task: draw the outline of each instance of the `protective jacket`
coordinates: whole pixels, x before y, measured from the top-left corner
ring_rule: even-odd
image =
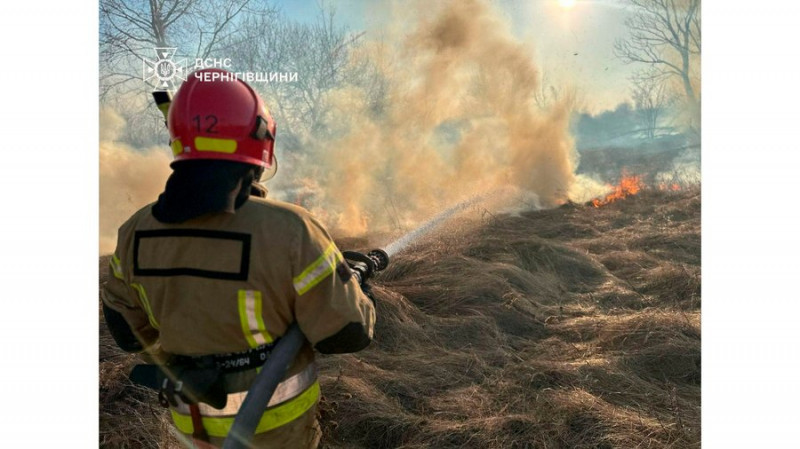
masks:
[[[141,346],[128,344],[128,350],[160,348],[163,352],[190,360],[248,351],[261,354],[277,341],[291,323],[296,321],[308,340],[291,366],[260,421],[254,443],[259,447],[308,447],[318,429],[315,419],[319,390],[312,347],[324,353],[354,352],[367,346],[372,339],[375,311],[372,302],[363,292],[327,231],[305,209],[275,200],[252,197],[233,213],[211,213],[177,224],[160,223],[151,213],[152,204],[140,209],[119,230],[117,248],[111,260],[111,277],[102,296],[111,316],[121,316]],[[233,356],[223,360],[234,368],[223,375],[227,404],[222,410],[201,403],[199,408],[203,426],[213,444],[221,444],[255,375],[258,358]],[[187,435],[196,431],[187,406],[179,401],[171,405],[172,416],[178,429]],[[112,334],[125,350],[125,345],[118,336],[126,332],[112,329]]]

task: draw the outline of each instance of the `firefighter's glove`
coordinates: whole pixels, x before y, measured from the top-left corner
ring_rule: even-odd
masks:
[[[371,270],[367,263],[358,261],[347,260],[347,264],[353,273],[362,289],[363,290],[366,283],[371,274]]]
[[[342,254],[350,269],[358,278],[358,282],[362,287],[366,284],[367,280],[371,278],[376,271],[376,266],[374,261],[367,256],[361,253],[353,251],[343,251]]]
[[[375,300],[372,294],[371,288],[367,282],[374,274],[377,270],[374,260],[363,254],[352,251],[343,251],[342,253],[348,266],[353,274],[356,278],[362,290],[370,299],[374,304]]]
[[[375,304],[375,300],[371,288],[367,281],[372,273],[368,264],[364,262],[349,261],[348,259],[347,263],[354,275],[357,279],[363,293]]]

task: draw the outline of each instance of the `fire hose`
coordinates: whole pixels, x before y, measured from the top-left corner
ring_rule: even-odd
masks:
[[[249,448],[259,421],[277,386],[285,376],[288,369],[305,341],[305,337],[296,322],[290,325],[287,331],[276,344],[248,392],[235,418],[230,431],[223,444],[222,449],[242,449]],[[385,251],[379,249],[375,249],[366,254],[353,251],[343,251],[343,255],[358,276],[362,284],[378,272],[384,270],[388,266],[389,257]]]
[[[276,344],[250,388],[235,418],[230,431],[223,444],[222,449],[230,449],[249,448],[259,421],[278,385],[284,377],[306,339],[296,322],[294,321]],[[353,251],[344,251],[342,254],[354,273],[360,285],[364,286],[366,281],[380,271],[384,270],[389,265],[389,255],[383,249],[375,249],[365,254]],[[158,108],[162,113],[166,122],[172,98],[170,93],[165,91],[156,91],[151,93]]]

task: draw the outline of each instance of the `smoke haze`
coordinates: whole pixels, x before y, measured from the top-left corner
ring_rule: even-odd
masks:
[[[408,230],[467,198],[514,190],[521,204],[552,207],[570,200],[582,201],[605,193],[605,184],[574,173],[579,159],[568,127],[574,104],[572,95],[563,95],[543,108],[535,102],[535,94],[540,88],[540,70],[534,63],[534,48],[514,38],[507,23],[484,1],[468,0],[437,3],[403,2],[402,15],[409,20],[396,20],[396,29],[385,30],[380,40],[367,41],[351,54],[352,64],[368,64],[384,82],[384,97],[378,108],[368,90],[350,85],[328,91],[325,95],[328,117],[326,130],[306,135],[303,153],[277,154],[281,165],[277,178],[269,185],[272,195],[308,207],[339,235],[359,235],[367,231]],[[101,112],[100,173],[101,253],[113,251],[117,228],[138,208],[157,199],[170,172],[168,147],[137,149],[116,141],[126,123],[111,110]]]
[[[371,61],[391,61],[378,68],[388,82],[386,107],[377,114],[362,93],[351,88],[329,92],[328,102],[340,113],[336,117],[337,137],[322,139],[310,135],[312,164],[289,175],[304,178],[303,184],[320,186],[310,207],[341,233],[354,234],[390,225],[409,227],[473,195],[511,186],[536,195],[544,208],[565,202],[574,191],[577,154],[568,129],[573,100],[568,96],[542,110],[534,103],[534,95],[539,87],[539,72],[533,61],[533,49],[512,37],[507,25],[483,1],[448,1],[434,11],[418,2],[412,28],[388,31],[388,44],[366,47]]]
[[[171,171],[169,165],[171,158],[166,146],[146,149],[136,149],[117,140],[127,124],[117,113],[109,109],[102,109],[100,113],[100,155],[99,159],[100,189],[100,224],[100,243],[99,247],[101,254],[112,253],[116,245],[117,229],[138,209],[154,201],[162,190]]]

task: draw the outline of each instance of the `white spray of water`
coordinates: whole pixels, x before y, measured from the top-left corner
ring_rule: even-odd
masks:
[[[534,193],[509,186],[503,186],[481,194],[476,194],[437,214],[432,218],[387,245],[384,250],[391,256],[400,252],[419,239],[428,234],[447,221],[470,209],[476,208],[485,214],[491,209],[496,210],[511,207],[517,207],[524,203],[525,210],[537,210],[542,208],[539,198]]]
[[[438,214],[423,224],[387,245],[384,249],[390,257],[398,253],[407,247],[416,240],[430,232],[442,223],[450,218],[458,212],[466,210],[469,207],[483,200],[484,196],[478,195],[465,200],[446,210]]]

